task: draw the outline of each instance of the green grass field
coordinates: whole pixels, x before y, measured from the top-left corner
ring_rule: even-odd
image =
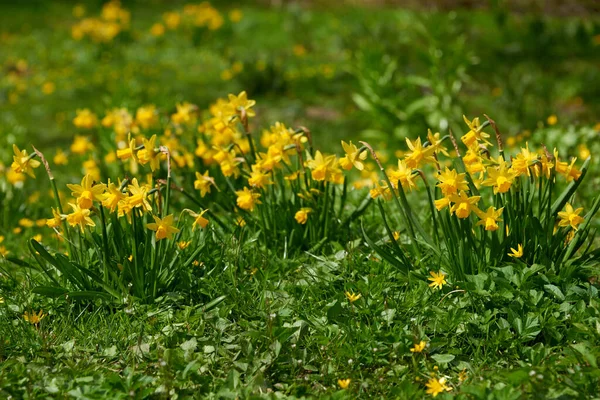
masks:
[[[316,4],[202,3],[119,1],[0,3],[0,398],[161,399],[413,399],[436,397],[443,399],[594,399],[600,392],[599,218],[600,86],[600,19],[596,14],[576,17],[512,12],[504,2],[489,1],[484,8],[446,11]]]

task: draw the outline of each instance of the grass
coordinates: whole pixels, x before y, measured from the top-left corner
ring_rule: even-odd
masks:
[[[599,22],[595,17],[562,19],[533,15],[511,15],[499,5],[487,11],[425,12],[389,9],[282,7],[240,6],[242,20],[235,22],[237,9],[224,1],[213,4],[225,21],[218,30],[185,26],[158,36],[148,33],[164,12],[183,9],[183,2],[123,2],[132,15],[130,27],[108,43],[71,39],[73,4],[0,5],[0,40],[10,51],[0,53],[0,63],[7,72],[0,82],[0,398],[61,398],[344,399],[367,398],[547,399],[596,398],[599,380],[600,330],[598,222],[597,112],[600,106],[595,90]],[[108,179],[122,187],[119,209],[132,204],[139,181],[149,208],[132,205],[122,218],[96,198],[89,214],[96,227],[68,224],[87,210],[83,194],[70,200],[67,183],[78,184],[87,173],[97,188]],[[115,126],[73,126],[77,109],[88,108],[101,119],[111,109],[125,106],[136,120],[136,108],[152,104],[158,110],[132,128],[138,164],[115,158],[115,149],[127,153],[127,132],[117,133]],[[442,187],[437,163],[468,174],[462,191],[503,212],[501,220],[489,222],[475,210],[464,218],[435,207],[433,199],[460,202]],[[463,113],[470,119],[485,112],[496,120],[505,144],[505,153],[495,144],[493,126],[483,125],[495,146],[471,147],[476,160],[441,153],[439,145],[466,152]],[[501,155],[513,166],[527,156],[526,141],[534,153],[519,176],[511,177],[511,189],[497,196],[477,172],[477,162],[496,172]],[[12,181],[12,143],[30,154],[32,144],[46,155],[56,180],[48,180],[43,165],[34,170],[37,178]],[[406,176],[396,161],[416,159],[403,140],[408,137],[414,147],[417,137],[432,144]],[[163,238],[147,225],[172,213],[178,232]],[[339,140],[369,141],[345,155],[353,171],[344,171],[342,160],[329,154],[342,152]],[[235,96],[236,108],[221,104],[205,112],[216,99],[246,90],[257,106]],[[175,104],[185,101],[199,106],[188,113],[191,122],[174,123]],[[45,226],[52,207],[64,209],[54,232]],[[584,208],[580,219],[560,216],[568,203]],[[100,13],[100,2],[85,3],[87,17]],[[66,151],[68,165],[58,165],[55,149]],[[355,161],[373,145],[360,173]],[[192,224],[205,208],[208,226]],[[223,113],[229,132],[211,121]],[[273,185],[249,183],[255,172]],[[242,187],[260,199],[240,201]],[[552,162],[547,178],[533,177]],[[524,245],[524,255],[508,254],[519,244]],[[76,132],[83,150],[71,147]],[[142,155],[158,162],[152,171]],[[555,146],[563,165],[550,157]],[[197,181],[212,189],[200,194]],[[426,138],[428,127],[442,135]],[[580,157],[570,169],[570,155]],[[272,124],[282,120],[291,130]],[[56,184],[59,199],[49,193]],[[383,162],[381,175],[374,156]],[[160,145],[147,142],[155,134]]]

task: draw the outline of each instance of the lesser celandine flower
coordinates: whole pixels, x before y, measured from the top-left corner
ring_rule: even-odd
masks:
[[[84,209],[90,209],[93,205],[93,201],[102,201],[104,192],[107,187],[103,184],[99,184],[93,185],[93,181],[89,174],[87,174],[82,178],[81,185],[73,184],[67,184],[67,186],[72,192],[72,196],[77,198],[76,199],[78,206]]]
[[[349,386],[351,382],[351,379],[347,378],[349,379],[338,379],[338,384],[341,389],[347,389]]]
[[[34,312],[30,313],[26,311],[23,316],[24,320],[34,325],[38,325],[42,319],[47,315],[43,313],[43,310],[40,310],[38,313]]]
[[[518,244],[517,249],[511,248],[510,247],[511,253],[508,253],[509,256],[515,258],[521,258],[523,255],[523,248],[522,244]]]
[[[445,276],[442,272],[438,271],[437,273],[433,271],[430,271],[430,275],[432,276],[427,279],[432,282],[428,285],[434,289],[441,289],[445,283],[446,285],[447,283],[446,279],[445,281]]]
[[[13,163],[11,164],[11,168],[16,174],[27,173],[30,177],[35,178],[35,173],[34,175],[33,169],[40,166],[40,162],[31,158],[27,153],[26,150],[21,150],[13,143],[13,152],[14,150]]]
[[[415,343],[413,348],[410,348],[410,351],[414,353],[421,353],[424,349],[426,346],[426,342],[424,341],[420,341],[419,343]]]
[[[237,198],[236,201],[237,205],[242,209],[249,211],[253,211],[256,204],[261,204],[259,199],[261,195],[259,193],[255,193],[250,190],[245,186],[242,191],[236,191]]]
[[[301,208],[300,210],[295,213],[295,220],[300,224],[306,224],[306,223],[308,219],[308,215],[312,212],[312,208]]]
[[[574,210],[571,204],[567,203],[564,210],[558,213],[558,217],[562,219],[559,221],[558,225],[562,227],[571,226],[573,230],[578,230],[578,225],[584,222],[584,218],[578,215],[583,211],[583,207],[577,208],[579,209]]]
[[[153,215],[154,223],[150,223],[146,225],[147,228],[156,232],[156,240],[169,239],[174,235],[172,234],[179,232],[179,229],[175,228],[173,225],[174,218],[172,214],[162,219],[157,216]]]
[[[362,296],[360,293],[356,294],[350,291],[346,291],[345,294],[350,303],[352,303],[356,301],[362,297]]]
[[[70,226],[79,226],[83,234],[85,226],[90,226],[94,227],[95,225],[94,221],[89,217],[90,213],[90,210],[81,208],[78,204],[69,203],[69,205],[73,210],[73,212],[67,215],[66,219]]]
[[[437,395],[446,391],[451,391],[451,387],[447,386],[445,377],[437,378],[433,377],[429,379],[426,385],[427,388],[426,393],[432,395],[432,397],[436,397]]]

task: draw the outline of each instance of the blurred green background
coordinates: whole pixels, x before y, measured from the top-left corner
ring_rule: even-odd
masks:
[[[189,3],[180,1],[122,1],[121,6],[130,16],[111,40],[99,41],[88,35],[75,39],[78,24],[88,18],[103,19],[103,1],[73,2],[0,2],[0,140],[3,163],[10,163],[10,142],[21,145],[64,146],[78,130],[71,124],[77,108],[89,108],[101,118],[109,108],[126,107],[132,112],[144,104],[154,104],[166,114],[173,112],[176,102],[189,101],[204,109],[217,98],[244,90],[258,102],[256,128],[280,120],[291,126],[304,125],[312,131],[318,146],[336,150],[340,139],[364,139],[392,144],[407,136],[423,136],[429,127],[435,131],[462,131],[462,114],[472,117],[486,113],[496,120],[507,137],[513,136],[515,145],[540,128],[543,141],[564,142],[564,131],[552,133],[552,126],[572,126],[566,145],[575,149],[579,142],[597,138],[600,106],[600,24],[596,2],[411,1],[293,2],[281,1],[243,2],[215,1],[197,15],[218,19],[217,28],[186,19]],[[166,13],[177,13],[183,18],[175,28],[169,28]]]

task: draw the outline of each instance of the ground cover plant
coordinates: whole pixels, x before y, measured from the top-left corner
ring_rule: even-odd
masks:
[[[334,8],[288,5],[282,8],[228,3],[109,3],[46,6],[41,14],[4,5],[14,16],[1,40],[11,50],[1,55],[6,74],[0,82],[1,110],[0,219],[0,395],[7,398],[457,398],[461,399],[596,398],[599,389],[600,321],[598,286],[600,251],[596,234],[599,225],[598,128],[594,116],[599,103],[582,79],[598,79],[592,66],[599,33],[597,19],[512,15],[497,4],[482,12],[459,10],[448,13],[354,8],[342,19]],[[550,68],[543,63],[565,53],[571,55]],[[68,24],[49,33],[51,25],[67,15]],[[468,46],[478,29],[490,34]],[[41,44],[58,46],[61,54],[41,50]],[[502,62],[509,52],[516,74]],[[39,23],[35,30],[19,24],[20,20]],[[561,77],[566,67],[579,71]]]

